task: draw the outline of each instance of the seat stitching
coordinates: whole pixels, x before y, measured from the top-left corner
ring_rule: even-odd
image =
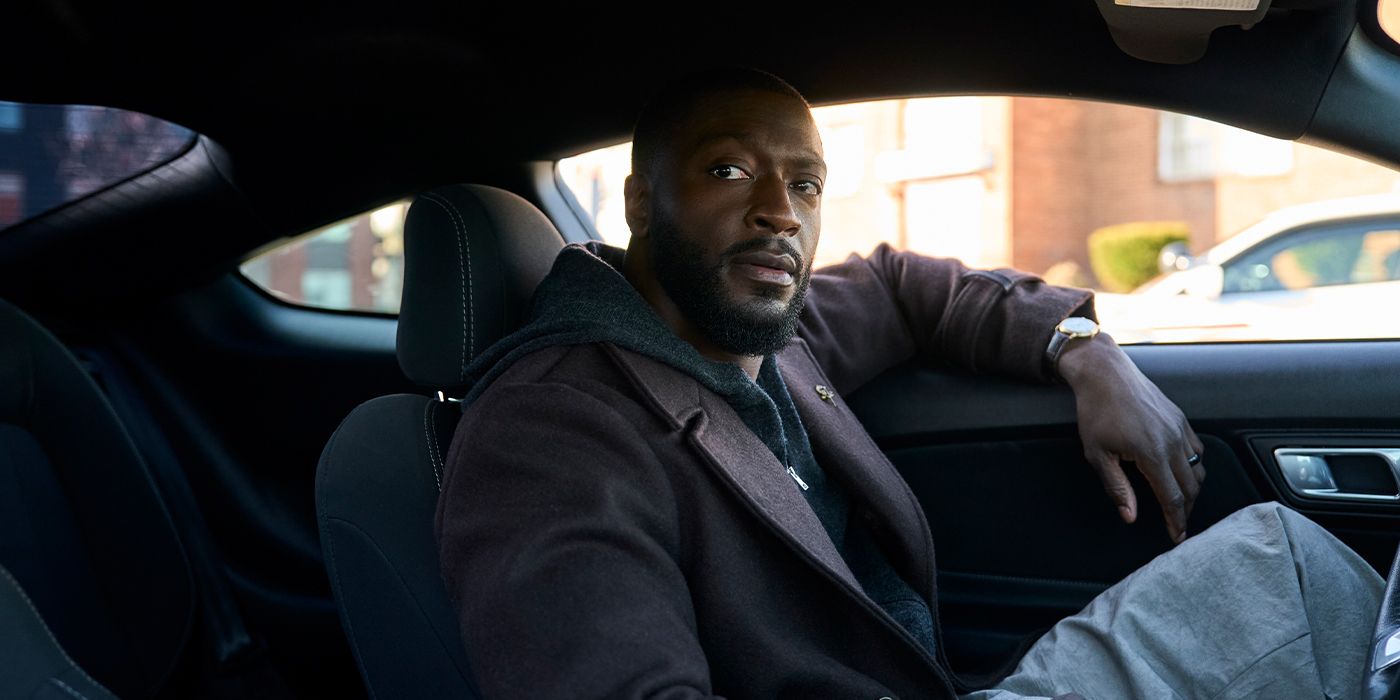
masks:
[[[63,690],[74,697],[80,700],[88,700],[86,696],[71,687],[67,684],[57,678],[50,677],[50,682],[59,686]]]
[[[431,416],[436,404],[431,402],[427,404],[424,416],[424,434],[428,449],[430,461],[434,474],[438,492],[442,492],[441,476],[441,472],[439,468],[439,459],[437,453],[435,437],[430,430],[430,426]]]
[[[420,619],[425,623],[463,680],[470,685],[475,685],[469,669],[463,670],[456,662],[451,653],[450,648],[453,644],[462,645],[460,630],[458,638],[450,641],[444,639],[437,626],[433,625],[426,609],[426,604],[404,577],[402,572],[394,564],[376,538],[358,524],[343,518],[331,517],[327,521],[334,521],[355,531],[373,550],[392,573],[400,588],[413,602]],[[451,599],[452,593],[446,589],[446,583],[440,576],[439,581],[444,587],[444,591]],[[466,659],[469,666],[470,659]]]
[[[470,333],[470,341],[468,354],[463,356],[462,365],[465,369],[468,358],[475,356],[474,285],[472,270],[472,259],[465,218],[452,200],[446,199],[446,203],[453,211],[460,225],[459,254],[459,276],[465,264],[465,272],[467,296],[466,306],[471,315],[469,321],[466,326]]]
[[[345,605],[342,602],[341,608],[344,614],[340,615],[344,621],[353,652],[365,677],[365,685],[371,700],[376,698],[373,685],[370,681],[368,668],[360,657],[360,649],[353,628],[353,623]],[[346,601],[341,585],[339,567],[336,565],[333,540],[335,536],[327,529],[325,547],[330,563],[332,574],[331,578],[337,601]],[[327,522],[333,518],[327,518],[322,522]]]
[[[467,351],[469,326],[467,322],[468,309],[471,305],[468,297],[469,291],[466,285],[466,279],[467,275],[463,274],[463,238],[454,209],[449,207],[446,201],[437,197],[431,193],[424,193],[421,197],[425,200],[436,204],[449,216],[454,228],[454,237],[457,243],[458,253],[460,293],[463,303],[462,334],[461,347],[461,366],[465,367],[465,359]],[[474,331],[472,341],[474,346]]]
[[[364,664],[349,615],[341,601],[345,600],[335,559],[333,540],[334,536],[328,527],[331,517],[325,514],[320,494],[324,492],[326,481],[330,479],[330,472],[338,466],[333,456],[342,431],[354,415],[353,411],[350,416],[346,417],[331,437],[323,454],[323,468],[318,466],[316,474],[317,510],[318,524],[322,539],[322,546],[328,561],[328,577],[332,586],[334,598],[337,602],[337,610],[344,624],[353,656],[364,678],[364,684],[371,700],[376,700],[368,671]]]
[[[94,679],[80,666],[76,664],[56,638],[31,600],[20,584],[6,568],[0,566],[0,573],[8,580],[31,611],[50,640],[58,650],[66,662],[76,670],[89,682],[98,687],[104,687]]]
[[[464,370],[467,364],[468,355],[475,357],[474,284],[471,263],[470,245],[466,235],[465,221],[460,211],[451,200],[430,192],[423,195],[427,199],[436,203],[446,211],[452,219],[458,247],[459,279],[462,283],[463,315],[463,332],[462,353],[460,367]]]
[[[449,217],[453,224],[454,234],[458,249],[459,279],[463,309],[462,347],[461,366],[465,368],[468,349],[468,333],[471,332],[470,343],[472,354],[474,354],[474,305],[472,301],[474,286],[471,282],[470,266],[463,270],[464,261],[470,258],[470,253],[464,230],[465,224],[461,217],[460,212],[451,201],[439,195],[430,192],[423,195],[426,199],[439,205]],[[468,323],[468,312],[472,313],[472,323]]]

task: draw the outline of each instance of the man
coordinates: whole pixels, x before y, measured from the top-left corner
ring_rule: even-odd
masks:
[[[952,697],[971,690],[950,671],[938,633],[932,545],[924,515],[907,487],[840,398],[882,371],[915,355],[963,368],[1068,384],[1076,394],[1085,453],[1128,523],[1139,507],[1119,463],[1134,460],[1154,489],[1174,541],[1185,541],[1186,518],[1204,478],[1200,443],[1182,415],[1104,334],[1066,332],[1062,319],[1093,315],[1090,295],[1011,271],[984,272],[888,249],[813,273],[825,169],[819,138],[805,99],[768,73],[738,69],[697,74],[660,92],[638,120],[625,199],[632,240],[625,252],[598,244],[567,247],[537,292],[532,322],[482,355],[445,471],[437,521],[444,577],[478,681],[486,697]],[[1088,697],[1218,695],[1284,681],[1305,694],[1355,681],[1378,603],[1379,580],[1369,567],[1319,528],[1288,511],[1262,506],[1245,510],[1147,566],[1041,639],[999,689],[978,691],[977,698],[1081,693]],[[1277,615],[1246,644],[1223,644],[1214,627],[1242,627],[1261,605]],[[1305,560],[1329,579],[1300,582],[1299,574],[1252,589],[1244,584],[1252,574],[1290,572]],[[1211,637],[1179,633],[1207,620],[1181,617],[1172,600],[1210,610]],[[1185,570],[1216,560],[1227,560],[1216,579],[1197,582]],[[1206,606],[1200,597],[1223,586],[1234,593]],[[1327,654],[1297,642],[1317,634]],[[1347,601],[1322,607],[1319,595]]]

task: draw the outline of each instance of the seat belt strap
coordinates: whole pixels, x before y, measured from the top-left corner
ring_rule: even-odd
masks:
[[[244,687],[241,677],[258,678],[256,691],[262,698],[289,698],[293,695],[270,663],[265,644],[247,629],[221,562],[217,556],[208,527],[187,479],[172,448],[155,422],[135,385],[117,363],[104,352],[91,348],[73,348],[73,352],[104,393],[136,446],[158,487],[176,528],[194,578],[212,653],[214,684]],[[208,688],[217,696],[222,696],[216,688]]]

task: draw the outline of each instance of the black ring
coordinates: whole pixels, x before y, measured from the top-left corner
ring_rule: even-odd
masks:
[[[1189,466],[1194,466],[1200,463],[1201,459],[1200,455],[1198,453],[1194,453],[1188,457],[1187,461]]]

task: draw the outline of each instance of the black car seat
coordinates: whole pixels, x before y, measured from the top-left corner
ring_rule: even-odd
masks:
[[[533,289],[546,274],[565,241],[549,220],[529,202],[504,190],[475,185],[453,185],[421,194],[411,207],[404,226],[405,276],[397,339],[397,357],[404,373],[428,392],[378,397],[359,406],[344,420],[325,447],[317,472],[316,503],[326,566],[345,632],[372,698],[479,698],[457,627],[457,618],[442,582],[433,525],[444,457],[461,413],[453,400],[464,381],[464,368],[479,353],[524,321]]]
[[[19,621],[27,612],[52,632],[53,642],[97,683],[123,698],[159,697],[179,663],[197,616],[192,572],[170,516],[142,460],[97,385],[59,341],[13,305],[0,301],[0,564],[7,572],[9,608],[18,606]],[[29,683],[26,673],[50,668],[60,682],[74,677],[31,620],[0,627],[6,650],[18,647],[17,656],[0,656],[0,666],[13,667],[4,682]],[[4,697],[31,697],[7,686],[0,685]],[[64,690],[52,682],[44,687],[50,695]]]
[[[0,696],[5,698],[115,700],[114,696],[76,664],[63,650],[26,594],[8,571],[0,566],[0,660]]]

